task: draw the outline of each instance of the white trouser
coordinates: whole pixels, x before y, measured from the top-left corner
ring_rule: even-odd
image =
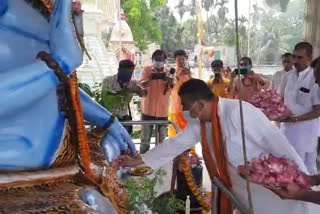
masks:
[[[310,174],[317,173],[316,158],[317,160],[317,146],[318,142],[319,124],[319,119],[313,120],[294,123],[281,123],[281,132],[285,135],[289,142],[295,149],[305,164]]]
[[[317,152],[309,152],[297,151],[297,152],[302,159],[306,166],[311,176],[317,174],[317,166],[316,162],[317,158]]]

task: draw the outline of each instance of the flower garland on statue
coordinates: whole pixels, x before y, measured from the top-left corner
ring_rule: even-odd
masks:
[[[202,194],[196,184],[193,176],[191,170],[191,163],[201,163],[199,157],[194,153],[192,153],[190,159],[188,159],[186,155],[180,155],[179,161],[181,165],[180,171],[182,171],[183,172],[186,179],[187,184],[192,193],[195,197],[198,203],[204,208],[204,212],[202,213],[209,212],[211,208],[211,204],[208,202],[207,197],[208,196],[202,196]]]
[[[78,149],[80,154],[82,165],[85,173],[100,189],[105,196],[109,198],[112,203],[119,214],[123,214],[128,213],[124,206],[125,202],[129,199],[128,198],[127,194],[116,173],[116,162],[109,168],[104,168],[102,175],[102,180],[96,177],[92,172],[90,166],[91,162],[90,153],[90,149],[88,140],[84,124],[83,112],[82,109],[78,84],[76,73],[75,72],[70,75],[69,83],[71,94],[72,103],[75,113],[76,117],[77,129],[78,145]]]
[[[78,147],[83,167],[86,175],[92,179],[97,182],[98,180],[93,174],[91,169],[90,166],[91,161],[90,158],[90,150],[85,128],[84,123],[83,113],[81,104],[79,91],[76,73],[74,71],[74,73],[70,75],[69,86],[70,86],[72,103],[76,116],[77,129],[78,141]]]
[[[84,124],[84,119],[79,90],[77,76],[75,71],[70,76],[68,80],[68,84],[70,91],[69,95],[71,100],[72,107],[74,111],[75,116],[77,141],[78,145],[78,149],[82,163],[83,171],[92,182],[94,184],[99,187],[101,191],[105,196],[109,198],[112,203],[119,214],[124,214],[128,213],[124,205],[128,199],[127,193],[120,181],[117,175],[116,170],[116,163],[113,164],[112,167],[104,168],[101,179],[94,175],[90,167],[91,163],[90,150],[89,143]],[[41,3],[46,7],[51,14],[54,4],[52,0],[41,0]],[[72,7],[73,12],[76,14],[83,12],[81,9],[81,2],[73,2]]]
[[[54,4],[52,0],[41,0],[41,2],[46,9],[47,9],[49,13],[51,13],[53,8]]]
[[[73,1],[75,2],[72,2],[72,11],[78,15],[82,13],[84,11],[81,8],[81,2],[77,1]],[[51,13],[54,6],[54,4],[53,0],[40,0],[42,4],[47,10],[50,14]]]

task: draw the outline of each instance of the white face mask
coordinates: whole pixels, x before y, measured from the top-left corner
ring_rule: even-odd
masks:
[[[191,122],[194,118],[193,119],[190,115],[190,112],[188,111],[183,111],[184,118],[189,122]]]
[[[195,102],[191,108],[190,111],[183,111],[184,118],[189,122],[191,122],[193,120],[199,120],[198,116],[197,118],[192,118],[190,114],[190,112],[194,107],[197,102]],[[199,117],[201,114],[200,112]]]
[[[165,64],[165,61],[158,61],[152,60],[152,62],[153,66],[157,69],[163,68]]]

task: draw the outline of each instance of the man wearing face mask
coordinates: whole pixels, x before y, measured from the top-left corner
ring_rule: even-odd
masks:
[[[169,69],[165,67],[165,64],[167,56],[163,50],[156,50],[152,55],[152,66],[146,66],[141,76],[140,83],[147,91],[147,95],[142,98],[142,120],[168,120],[168,109],[169,101],[170,89],[167,89],[169,77]],[[142,154],[149,150],[150,146],[150,141],[152,134],[153,126],[147,125],[142,125],[142,134],[140,152]],[[162,142],[166,136],[166,126],[159,126],[160,134],[159,140],[162,144]]]
[[[310,65],[312,61],[313,48],[311,44],[307,42],[300,42],[295,47],[293,53],[295,70],[286,74],[286,82],[282,81],[281,86],[280,94],[284,99],[284,103],[292,111],[292,116],[288,117],[279,118],[275,121],[283,122],[281,124],[281,130],[287,138],[290,143],[296,150],[308,168],[309,172],[313,174],[317,173],[316,158],[317,160],[317,147],[319,128],[320,104],[320,98],[317,93],[319,86],[315,83],[316,81],[313,68]]]
[[[188,125],[183,132],[172,138],[166,139],[164,143],[146,153],[146,154],[132,158],[128,156],[123,156],[119,159],[120,165],[125,166],[132,167],[143,164],[156,169],[171,161],[177,156],[189,149],[198,142],[201,142],[202,146],[203,157],[211,179],[218,176],[224,184],[235,193],[239,200],[248,205],[247,200],[246,183],[244,179],[237,174],[237,166],[243,164],[243,153],[239,102],[235,100],[229,99],[219,98],[215,96],[204,81],[196,79],[191,79],[183,84],[179,92],[182,101],[185,118],[189,121]],[[245,127],[244,131],[247,148],[247,154],[248,160],[256,158],[262,153],[270,153],[278,157],[286,157],[291,159],[296,162],[302,171],[307,172],[306,168],[300,157],[279,130],[274,128],[266,116],[258,109],[246,102],[242,103]],[[252,184],[251,187],[253,202],[254,213],[263,214],[302,214],[316,214],[319,210],[319,206],[309,204],[304,202],[284,201],[279,200],[278,196],[261,186]],[[219,207],[221,210],[217,213],[232,213],[232,207],[229,200],[222,194],[218,194]],[[273,204],[267,210],[265,204]]]
[[[130,60],[121,60],[119,63],[118,73],[116,75],[108,76],[103,80],[102,85],[102,97],[107,97],[107,99],[103,99],[103,105],[119,119],[119,121],[128,121],[132,120],[129,104],[131,100],[134,93],[138,94],[140,96],[144,96],[146,93],[138,83],[136,80],[132,80],[132,75],[135,67],[134,63]],[[130,135],[132,132],[132,127],[130,126],[125,127]]]
[[[240,87],[242,87],[240,97],[241,95],[242,100],[249,102],[254,95],[258,93],[262,90],[264,89],[264,90],[268,89],[270,85],[269,81],[265,80],[261,74],[258,74],[251,70],[252,68],[252,60],[248,57],[243,57],[240,61],[240,71],[241,77],[240,86],[237,75],[238,74],[237,70],[233,71],[231,75],[231,77],[230,84],[228,88],[228,92],[229,92],[231,97],[237,99],[239,98],[239,93]]]

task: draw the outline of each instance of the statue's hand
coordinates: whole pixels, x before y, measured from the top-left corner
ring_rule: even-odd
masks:
[[[67,74],[69,74],[77,67],[81,64],[82,60],[82,53],[80,49],[79,45],[76,39],[74,29],[71,20],[71,16],[72,0],[56,0],[53,11],[50,18],[50,29],[49,33],[50,41],[50,48],[52,56],[57,60],[64,69]]]
[[[111,125],[107,131],[108,132],[107,134],[103,140],[102,145],[105,156],[108,162],[111,162],[121,155],[122,152],[126,152],[129,150],[131,154],[136,154],[136,151],[135,146],[130,136],[126,130],[117,119],[116,119],[112,125]]]

